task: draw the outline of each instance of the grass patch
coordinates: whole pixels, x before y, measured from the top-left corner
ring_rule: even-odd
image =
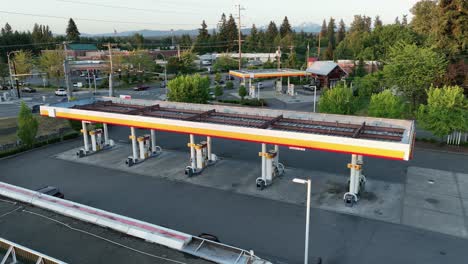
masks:
[[[36,116],[39,124],[37,136],[42,136],[51,134],[56,133],[63,129],[70,128],[70,124],[68,120],[52,118],[48,117],[40,116]],[[16,132],[17,130],[17,117],[10,117],[8,118],[0,118],[0,144],[7,144],[16,142],[17,138]]]

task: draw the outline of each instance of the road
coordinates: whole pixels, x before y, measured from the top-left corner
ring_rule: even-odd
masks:
[[[37,188],[43,185],[55,185],[62,188],[67,197],[74,201],[133,217],[193,234],[198,234],[204,232],[216,234],[223,242],[248,249],[253,249],[260,255],[276,262],[293,263],[301,263],[303,256],[303,243],[305,207],[182,183],[90,166],[54,159],[54,154],[71,148],[80,144],[80,139],[34,151],[10,159],[0,160],[1,175],[0,180],[28,188]],[[321,256],[325,263],[464,263],[466,256],[467,240],[428,231],[316,209],[312,209],[310,255]],[[345,171],[346,158],[336,154],[325,154],[321,160],[314,154],[300,152],[289,161],[306,166],[322,166]],[[416,156],[419,162],[436,166],[453,166],[459,161],[467,160],[465,155],[461,157],[429,152],[417,151]],[[255,158],[258,151],[251,143],[252,151],[238,153],[239,149],[250,148],[241,143],[237,149],[231,145],[224,145],[222,152],[233,157]],[[386,173],[377,177],[390,177],[394,166],[404,170],[405,164],[382,162],[380,169],[385,168]],[[173,144],[182,149],[187,141],[170,142],[165,136],[159,135],[161,145]],[[466,171],[466,164],[460,164],[455,168]],[[453,164],[442,165],[443,161],[452,160]],[[112,128],[111,132],[114,136],[119,132]],[[308,165],[310,159],[314,161],[313,165]],[[280,154],[286,160],[288,155]],[[325,162],[331,166],[320,165]],[[213,149],[220,149],[217,144]]]

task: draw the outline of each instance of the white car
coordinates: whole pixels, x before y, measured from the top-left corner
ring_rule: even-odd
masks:
[[[64,89],[58,89],[55,91],[55,95],[58,96],[67,96],[67,91]]]
[[[258,88],[263,88],[263,83],[262,82],[258,82]]]

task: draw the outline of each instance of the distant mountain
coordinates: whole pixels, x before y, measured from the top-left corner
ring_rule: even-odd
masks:
[[[311,22],[305,22],[293,27],[293,29],[297,32],[303,31],[309,33],[316,33],[320,32],[321,28],[321,25]]]
[[[169,30],[154,30],[142,29],[144,30],[125,31],[114,33],[108,33],[86,34],[82,34],[82,36],[93,37],[109,37],[113,36],[122,37],[126,37],[131,36],[137,33],[141,34],[145,37],[164,37],[171,36],[173,33],[175,37],[176,36],[185,35],[183,34],[193,35],[193,36],[198,34],[198,29],[184,30],[175,30],[172,32]]]
[[[198,33],[198,29],[183,30],[179,29],[172,32],[169,30],[154,30],[144,29],[142,30],[126,31],[114,33],[109,33],[87,34],[82,34],[82,36],[93,37],[111,37],[109,36],[126,37],[131,36],[137,33],[141,34],[145,37],[165,37],[170,36],[174,33],[174,36],[179,36],[185,34],[191,35],[192,36],[196,36]],[[315,23],[309,22],[305,22],[293,27],[293,29],[297,32],[303,31],[309,33],[313,33],[320,32],[321,28],[321,25]],[[245,28],[241,30],[243,34],[250,34],[250,28]],[[260,29],[266,29],[267,26],[261,26]],[[210,34],[212,31],[212,29],[209,29]]]

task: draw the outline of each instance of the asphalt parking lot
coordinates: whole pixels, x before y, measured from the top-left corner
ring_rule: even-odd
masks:
[[[70,200],[139,219],[192,234],[196,234],[204,232],[216,234],[223,242],[236,246],[253,250],[262,257],[272,260],[276,263],[301,263],[303,255],[303,239],[305,210],[302,206],[184,183],[171,181],[105,168],[80,164],[56,159],[54,155],[82,144],[80,140],[52,146],[0,161],[0,166],[2,170],[1,181],[33,189],[45,184],[60,186]],[[448,235],[400,225],[317,209],[312,209],[310,255],[321,256],[325,263],[463,263],[466,256],[467,240]],[[230,156],[239,156],[234,147]],[[226,146],[225,154],[231,153]],[[462,169],[467,165],[462,165],[457,168]]]

